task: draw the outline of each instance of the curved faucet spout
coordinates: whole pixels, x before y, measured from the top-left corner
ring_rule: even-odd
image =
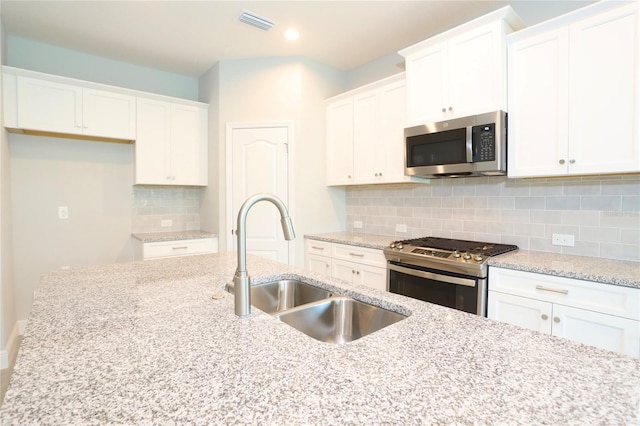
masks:
[[[288,240],[293,240],[295,236],[291,220],[286,207],[282,201],[274,195],[265,193],[259,193],[251,196],[244,202],[239,211],[237,221],[237,246],[238,266],[233,280],[234,286],[234,294],[235,314],[242,317],[250,315],[250,295],[249,278],[246,265],[246,217],[251,207],[256,203],[260,201],[269,201],[277,207],[281,216],[281,222],[285,239]]]

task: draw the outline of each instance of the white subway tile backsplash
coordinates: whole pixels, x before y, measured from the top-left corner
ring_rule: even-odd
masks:
[[[200,230],[200,217],[201,189],[186,187],[137,187],[133,188],[133,205],[132,232],[137,233]],[[171,227],[161,227],[161,221],[165,219],[169,219],[173,222]]]
[[[371,186],[347,188],[346,203],[348,231],[362,231],[352,229],[354,217],[363,222],[364,232],[403,237],[437,236],[516,244],[523,249],[640,261],[640,175],[603,177],[539,179],[508,179],[504,177],[492,177],[432,180],[430,184]],[[551,233],[571,234],[575,236],[575,247],[552,246]],[[397,222],[406,224],[409,232],[397,235],[394,229]]]

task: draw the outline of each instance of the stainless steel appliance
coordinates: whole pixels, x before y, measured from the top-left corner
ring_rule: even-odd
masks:
[[[489,113],[471,116],[406,128],[404,132],[405,138],[405,174],[431,178],[450,177],[506,175],[507,167],[506,151],[507,147],[507,115],[503,110]]]
[[[487,293],[488,261],[490,257],[519,249],[516,245],[510,245],[430,237],[393,242],[383,250],[387,263],[387,289],[391,292],[483,316],[487,315]]]

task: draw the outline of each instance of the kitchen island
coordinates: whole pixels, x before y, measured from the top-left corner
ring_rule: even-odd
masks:
[[[299,278],[329,290],[410,315],[402,321],[348,344],[337,345],[319,342],[253,307],[251,317],[240,319],[234,315],[233,296],[223,292],[236,267],[234,252],[79,268],[47,274],[35,294],[33,307],[0,417],[2,424],[386,424],[640,424],[640,360],[540,334],[451,309],[321,276],[304,270],[249,256],[248,269],[255,285],[279,278]]]

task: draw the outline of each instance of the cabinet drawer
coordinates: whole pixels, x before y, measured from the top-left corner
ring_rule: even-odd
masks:
[[[205,238],[201,239],[195,239],[155,242],[143,244],[143,258],[145,259],[181,256],[197,254],[212,253],[217,252],[217,246],[212,238]]]
[[[336,259],[341,259],[362,264],[386,268],[386,261],[382,250],[368,248],[350,245],[333,243],[332,246],[332,257]]]
[[[550,302],[636,320],[640,320],[640,289],[631,288],[582,280],[507,269],[491,267],[489,271],[489,290]]]
[[[331,244],[333,243],[328,242],[309,239],[305,239],[305,253],[309,254],[313,254],[321,256],[331,257]]]

